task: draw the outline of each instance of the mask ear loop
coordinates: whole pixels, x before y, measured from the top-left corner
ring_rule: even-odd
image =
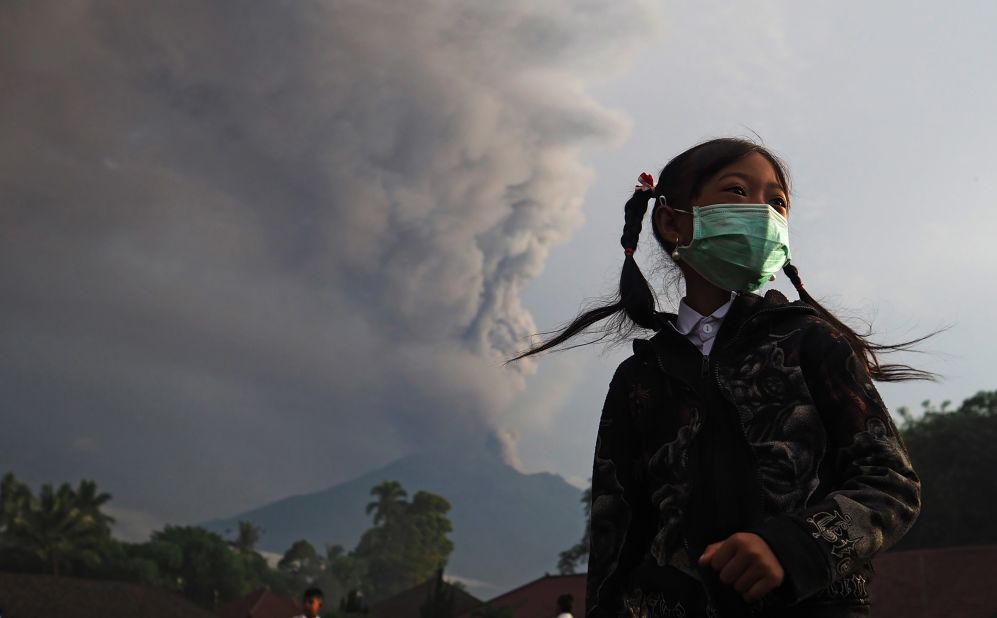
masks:
[[[676,236],[673,242],[674,246],[671,256],[676,263],[682,259],[681,255],[678,250],[680,245],[680,239]],[[657,199],[659,206],[668,206],[666,197],[664,195],[660,195]],[[674,212],[679,212],[692,215],[691,212],[679,209],[670,209]]]

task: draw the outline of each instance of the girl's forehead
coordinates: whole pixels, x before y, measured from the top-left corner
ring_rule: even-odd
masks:
[[[727,176],[739,175],[747,178],[761,180],[765,185],[772,181],[782,186],[775,167],[768,159],[758,152],[751,152],[718,171],[711,180],[718,180]]]

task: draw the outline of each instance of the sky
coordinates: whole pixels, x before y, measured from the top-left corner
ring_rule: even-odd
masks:
[[[389,8],[366,2],[174,2],[142,7],[122,1],[14,2],[0,4],[0,249],[0,468],[32,484],[92,478],[110,494],[120,534],[138,539],[158,526],[227,516],[291,494],[320,490],[420,449],[486,449],[525,472],[554,471],[580,487],[588,479],[599,411],[614,368],[630,351],[588,346],[508,367],[501,362],[531,339],[573,317],[585,300],[611,293],[619,272],[623,205],[640,171],[658,172],[670,157],[707,138],[729,135],[759,138],[787,162],[793,179],[792,252],[811,293],[843,315],[871,321],[880,340],[895,341],[951,325],[909,360],[946,377],[940,383],[884,385],[880,390],[890,408],[961,399],[997,387],[997,338],[981,309],[993,303],[997,248],[989,239],[997,182],[997,83],[990,78],[997,45],[987,28],[997,17],[993,3],[852,5],[828,2],[790,3],[518,1],[477,7],[450,0],[418,0]],[[663,257],[646,234],[636,253],[671,308],[682,292],[663,285]]]

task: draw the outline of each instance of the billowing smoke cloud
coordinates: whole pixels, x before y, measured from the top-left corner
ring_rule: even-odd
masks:
[[[585,90],[619,63],[647,32],[651,10],[637,1],[610,2],[304,1],[41,2],[24,0],[0,4],[0,404],[3,416],[0,465],[34,482],[90,476],[114,493],[120,508],[146,509],[162,519],[199,519],[337,481],[419,448],[492,448],[515,462],[514,429],[501,419],[531,366],[508,369],[500,364],[537,330],[518,300],[522,286],[540,272],[549,249],[578,225],[580,200],[592,175],[577,160],[581,147],[614,141],[627,129],[625,120],[597,104]]]

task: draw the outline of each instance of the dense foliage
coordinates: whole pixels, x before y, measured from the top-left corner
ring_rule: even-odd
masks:
[[[201,606],[212,609],[262,587],[296,600],[306,587],[317,586],[325,591],[329,616],[362,613],[368,604],[428,580],[445,565],[454,547],[446,535],[453,529],[447,515],[451,505],[442,497],[420,490],[409,502],[401,485],[390,480],[372,489],[375,500],[367,508],[373,516],[374,526],[364,534],[355,550],[348,553],[339,545],[327,546],[323,556],[306,540],[295,541],[273,569],[256,549],[262,531],[250,522],[241,522],[232,540],[196,526],[167,526],[142,543],[125,543],[112,538],[110,526],[114,520],[101,510],[112,496],[98,492],[95,482],[82,480],[78,487],[43,485],[37,495],[10,472],[0,480],[0,569],[137,582],[175,591]]]
[[[948,401],[937,407],[927,401],[922,403],[923,414],[916,418],[905,408],[898,411],[904,419],[902,434],[922,483],[922,509],[920,517],[906,537],[898,544],[897,549],[904,549],[997,543],[997,521],[992,515],[997,508],[997,434],[997,391],[978,392],[952,411]]]
[[[102,512],[101,507],[111,498],[108,494],[98,493],[95,482],[81,481],[76,490],[66,482],[56,489],[50,484],[44,485],[37,496],[8,472],[0,482],[0,551],[8,561],[17,565],[42,565],[56,575],[67,566],[74,564],[94,565],[99,563],[101,547],[110,534],[110,525],[114,520]]]

